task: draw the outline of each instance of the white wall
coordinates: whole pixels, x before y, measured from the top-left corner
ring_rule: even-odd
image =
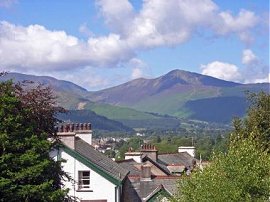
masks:
[[[142,153],[140,152],[126,152],[125,155],[125,160],[132,159],[138,163],[141,163],[142,159]]]
[[[64,171],[68,173],[71,177],[73,179],[75,179],[75,184],[71,182],[64,182],[65,186],[65,188],[69,188],[70,189],[69,194],[70,196],[74,196],[79,198],[79,200],[98,200],[105,199],[109,202],[115,202],[115,189],[116,185],[115,185],[94,171],[75,159],[64,151],[61,151],[61,157],[66,160],[66,162],[62,164],[63,168]],[[90,170],[90,190],[92,191],[86,192],[78,192],[78,184],[77,186],[78,178],[78,171],[80,170]],[[121,199],[117,199],[118,202]]]
[[[178,146],[178,151],[179,153],[183,152],[187,152],[189,154],[193,157],[195,157],[195,147],[191,146],[180,146],[179,148]]]
[[[90,145],[92,145],[92,132],[86,133],[82,133],[76,132],[76,136],[88,143]]]

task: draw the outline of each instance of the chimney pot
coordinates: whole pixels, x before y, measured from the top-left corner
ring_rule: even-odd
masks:
[[[84,123],[83,126],[83,130],[87,130],[87,123]]]
[[[79,123],[76,123],[75,125],[75,129],[76,131],[79,130]]]
[[[71,124],[71,132],[75,131],[74,130],[74,124]]]

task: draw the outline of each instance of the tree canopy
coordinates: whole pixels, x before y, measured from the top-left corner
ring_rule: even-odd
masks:
[[[1,201],[62,201],[66,198],[67,190],[61,190],[61,179],[66,175],[61,169],[60,162],[56,162],[50,158],[49,153],[56,144],[48,140],[48,137],[55,138],[54,131],[54,126],[57,120],[55,116],[61,109],[55,106],[55,101],[52,92],[50,88],[34,84],[25,85],[21,84],[15,84],[11,81],[0,83],[0,191]]]
[[[225,153],[214,154],[212,162],[203,171],[198,170],[189,177],[186,177],[179,181],[179,187],[178,192],[174,199],[177,201],[268,201],[270,194],[270,172],[269,137],[270,123],[269,119],[270,101],[270,95],[262,92],[257,94],[250,94],[249,99],[251,103],[247,116],[244,120],[236,119],[234,122],[234,130],[231,136],[228,151]]]

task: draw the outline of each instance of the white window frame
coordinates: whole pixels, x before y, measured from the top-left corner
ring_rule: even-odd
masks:
[[[90,170],[82,170],[78,171],[78,190],[89,190],[90,188]],[[85,173],[89,173],[89,174],[84,176],[83,174]],[[89,183],[86,182],[88,181]]]

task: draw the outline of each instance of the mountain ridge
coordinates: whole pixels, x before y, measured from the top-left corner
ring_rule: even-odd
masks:
[[[232,116],[243,116],[247,106],[244,102],[245,94],[246,90],[257,92],[262,90],[269,92],[269,83],[249,84],[244,84],[227,81],[196,73],[176,69],[156,78],[147,79],[143,78],[136,79],[113,87],[96,91],[89,91],[71,82],[56,79],[52,77],[42,76],[34,76],[17,73],[11,73],[6,79],[13,76],[17,80],[21,80],[27,78],[27,80],[32,80],[51,85],[56,92],[60,104],[66,108],[72,110],[92,110],[99,115],[124,123],[128,123],[133,122],[131,126],[138,125],[147,119],[151,120],[151,124],[160,123],[157,117],[148,113],[167,115],[180,118],[197,119],[202,121],[217,122],[227,122],[232,119]],[[214,107],[212,107],[217,105],[221,110],[215,112]],[[228,107],[235,110],[226,110]],[[238,104],[233,107],[234,102]],[[205,116],[200,116],[202,112]],[[213,116],[216,112],[218,116]],[[0,76],[0,80],[4,80]]]

